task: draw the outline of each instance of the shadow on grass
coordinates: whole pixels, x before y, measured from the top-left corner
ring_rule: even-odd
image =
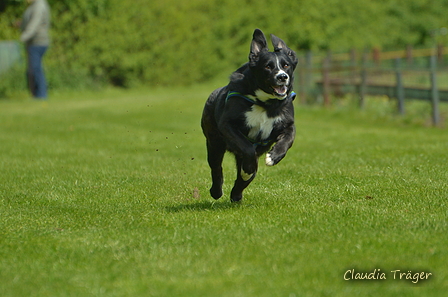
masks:
[[[214,211],[238,208],[242,206],[242,203],[232,203],[229,201],[195,201],[197,202],[186,203],[178,205],[165,207],[165,210],[169,212],[174,213],[186,211]]]

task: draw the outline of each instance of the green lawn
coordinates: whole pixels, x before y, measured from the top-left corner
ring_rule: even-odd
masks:
[[[245,192],[243,204],[231,204],[228,197],[235,173],[232,156],[228,155],[225,161],[225,196],[216,202],[207,194],[210,181],[205,152],[205,141],[199,125],[203,104],[214,85],[190,88],[53,94],[49,102],[17,101],[0,101],[0,296],[267,296],[446,296],[448,284],[448,172],[448,134],[445,128],[430,128],[411,119],[381,114],[385,110],[375,105],[362,113],[343,104],[327,109],[296,105],[297,136],[295,144],[281,163],[273,167],[261,166],[257,178]],[[360,272],[384,271],[386,280],[343,280],[350,268]],[[433,273],[428,280],[413,284],[411,280],[393,279],[393,270]]]

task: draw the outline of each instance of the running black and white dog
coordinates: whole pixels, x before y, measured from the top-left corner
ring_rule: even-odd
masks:
[[[217,89],[210,95],[204,107],[201,124],[206,140],[208,156],[208,162],[211,168],[212,182],[210,193],[214,199],[219,199],[222,195],[223,176],[222,163],[226,149],[236,156],[237,176],[230,197],[232,202],[239,202],[243,196],[243,190],[254,180],[258,167],[258,157],[267,152],[265,160],[266,165],[271,166],[275,165],[282,160],[293,143],[295,135],[293,100],[296,96],[292,89],[293,79],[293,73],[298,61],[295,53],[278,37],[271,35],[274,51],[269,52],[266,38],[261,30],[256,29],[253,34],[253,38],[250,49],[249,62],[243,65],[231,75],[230,82],[227,86]]]

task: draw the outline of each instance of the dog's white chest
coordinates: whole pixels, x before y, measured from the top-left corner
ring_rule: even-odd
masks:
[[[270,135],[273,129],[275,123],[281,120],[281,117],[268,117],[265,109],[257,105],[253,105],[251,110],[245,113],[246,119],[246,124],[250,129],[248,136],[251,139],[256,140],[259,136],[261,140],[266,140]]]

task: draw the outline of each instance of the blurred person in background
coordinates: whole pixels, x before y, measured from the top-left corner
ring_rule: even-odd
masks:
[[[27,70],[28,86],[32,94],[35,99],[47,99],[47,85],[42,65],[42,59],[49,46],[50,42],[49,30],[50,26],[50,8],[46,0],[27,0],[29,5],[24,14],[21,26],[22,33],[20,39],[25,44],[27,55]]]

